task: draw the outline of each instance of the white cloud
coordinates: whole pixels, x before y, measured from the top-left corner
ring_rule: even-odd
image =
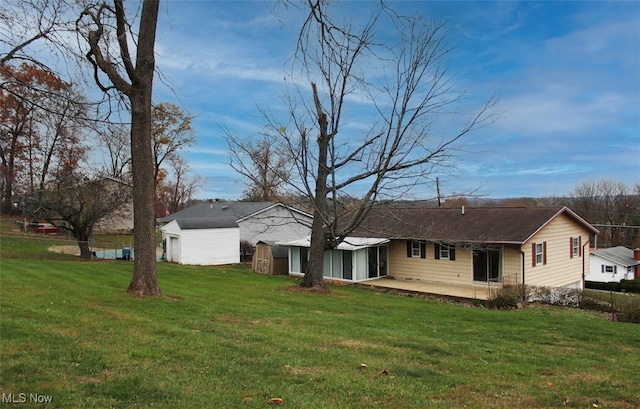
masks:
[[[487,2],[442,3],[422,2],[401,5],[420,9],[429,17],[433,8],[447,11],[453,23],[453,43],[460,42],[461,48],[454,51],[454,68],[459,67],[464,80],[471,80],[474,96],[489,97],[494,91],[501,100],[497,108],[503,115],[493,126],[474,133],[463,141],[473,154],[463,154],[459,170],[467,180],[454,183],[482,182],[499,195],[508,195],[528,188],[532,195],[552,185],[555,190],[565,191],[564,184],[607,172],[636,179],[640,169],[636,154],[640,129],[640,62],[637,51],[640,47],[640,30],[634,20],[640,8],[633,3]],[[178,86],[186,102],[196,114],[200,146],[189,153],[193,167],[235,193],[243,189],[231,182],[235,177],[226,162],[213,163],[227,154],[219,124],[224,124],[244,137],[258,133],[266,122],[256,106],[277,112],[281,108],[287,59],[291,57],[295,39],[295,21],[285,19],[284,29],[262,3],[201,2],[196,9],[177,11],[174,2],[169,8],[174,30],[159,37],[158,64]],[[366,131],[371,125],[361,111],[371,101],[354,94],[349,101],[357,104],[347,112],[344,133]],[[286,82],[307,86],[306,79],[296,78]],[[618,162],[626,162],[626,174],[619,171]],[[210,153],[215,159],[208,161],[200,157]]]

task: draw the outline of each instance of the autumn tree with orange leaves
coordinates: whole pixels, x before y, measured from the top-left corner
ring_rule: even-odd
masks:
[[[40,196],[47,181],[53,173],[68,171],[78,166],[78,161],[84,157],[85,150],[80,135],[80,130],[83,126],[81,117],[85,107],[82,97],[68,84],[50,72],[34,65],[25,63],[17,67],[8,64],[0,67],[0,76],[2,83],[0,90],[0,148],[2,199],[2,212],[11,213],[14,209],[15,195],[27,195],[32,198]]]
[[[162,102],[152,107],[152,122],[151,126],[152,138],[152,146],[154,161],[154,182],[156,217],[165,216],[167,212],[172,213],[178,210],[179,204],[184,200],[190,198],[200,182],[198,177],[191,178],[189,174],[190,170],[188,164],[180,157],[180,150],[193,146],[196,142],[195,134],[191,124],[192,117],[172,103]]]

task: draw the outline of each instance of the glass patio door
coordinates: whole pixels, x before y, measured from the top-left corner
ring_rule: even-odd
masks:
[[[387,266],[388,262],[387,248],[385,245],[380,247],[372,247],[368,248],[368,278],[375,278],[387,275]]]
[[[500,271],[501,251],[496,249],[473,250],[473,281],[484,282],[498,282],[500,277]]]

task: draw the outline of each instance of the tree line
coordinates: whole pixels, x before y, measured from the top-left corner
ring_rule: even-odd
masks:
[[[24,63],[17,66],[8,63],[0,68],[1,87],[0,92],[0,184],[2,195],[2,214],[44,219],[71,232],[81,243],[88,240],[97,222],[115,212],[131,201],[131,157],[128,124],[108,122],[89,117],[92,105],[78,87],[35,65]],[[154,172],[154,207],[157,217],[178,211],[193,198],[201,180],[193,174],[179,151],[194,145],[195,137],[190,117],[174,104],[163,102],[152,107],[152,145]],[[121,184],[111,195],[104,195],[104,183],[98,182],[107,177]],[[84,245],[82,255],[86,257],[88,250]]]
[[[0,103],[1,210],[5,214],[24,212],[47,220],[69,230],[79,241],[83,255],[88,253],[80,242],[90,235],[97,219],[106,217],[123,203],[132,202],[134,223],[134,272],[127,292],[141,296],[161,294],[156,277],[155,217],[177,209],[192,197],[201,182],[180,155],[180,150],[196,143],[189,114],[170,103],[152,103],[153,79],[156,71],[154,51],[159,0],[144,0],[138,4],[125,4],[124,0],[102,1],[48,0],[8,0],[0,4]]]

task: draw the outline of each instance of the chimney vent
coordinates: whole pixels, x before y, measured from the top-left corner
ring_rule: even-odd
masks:
[[[465,213],[465,209],[464,204],[461,208],[461,214],[464,215]]]

